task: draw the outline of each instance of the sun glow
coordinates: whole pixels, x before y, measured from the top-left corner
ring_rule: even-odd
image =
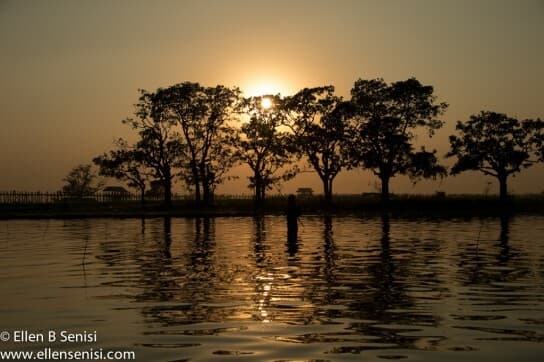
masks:
[[[273,102],[272,102],[271,98],[267,97],[263,97],[261,100],[261,107],[264,109],[268,109],[272,107],[273,106]]]
[[[272,95],[281,94],[282,96],[286,95],[286,91],[285,87],[278,82],[273,80],[262,80],[258,81],[254,81],[250,83],[245,87],[243,87],[245,96],[256,96]]]

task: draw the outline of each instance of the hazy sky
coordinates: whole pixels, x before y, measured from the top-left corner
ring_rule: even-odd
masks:
[[[383,1],[85,1],[0,1],[0,190],[59,190],[62,177],[75,165],[90,162],[93,157],[112,148],[112,140],[132,133],[120,120],[132,115],[138,87],[150,90],[185,81],[197,81],[204,85],[239,86],[249,94],[268,89],[288,94],[307,86],[334,85],[339,95],[348,96],[355,79],[382,77],[389,82],[414,76],[423,83],[433,85],[438,99],[451,105],[444,117],[446,126],[427,144],[444,154],[448,151],[447,137],[453,130],[456,122],[484,109],[502,112],[520,118],[544,117],[544,1],[459,0]],[[423,182],[414,187],[406,177],[395,178],[391,185],[392,192],[483,192],[487,181],[493,181],[492,192],[498,190],[494,180],[471,172],[439,182]],[[351,193],[373,191],[375,178],[367,172],[358,171],[340,174],[334,191]],[[544,166],[538,165],[511,180],[510,187],[513,192],[541,192]],[[316,175],[304,174],[285,185],[283,192],[291,192],[302,185],[322,191]],[[221,186],[219,193],[248,193],[246,178]]]

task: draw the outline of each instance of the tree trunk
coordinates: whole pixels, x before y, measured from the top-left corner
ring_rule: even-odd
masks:
[[[145,185],[144,187],[140,187],[140,197],[141,207],[144,207],[145,205]]]
[[[196,165],[193,164],[191,168],[192,169],[194,188],[195,186],[195,201],[199,204],[201,200],[200,183],[201,181],[199,175],[199,171]]]
[[[380,177],[381,181],[381,201],[383,205],[387,205],[388,204],[390,199],[389,190],[389,180],[390,180],[389,176],[382,176]]]
[[[208,203],[213,203],[215,200],[215,189],[210,186],[208,186]]]
[[[255,182],[254,189],[255,194],[254,195],[255,202],[258,204],[260,200],[261,191],[260,190],[260,184],[259,182]]]
[[[199,174],[200,180],[202,187],[202,200],[204,205],[208,205],[210,200],[210,196],[209,181],[210,176],[206,169],[206,165],[201,163],[199,167],[200,172]]]
[[[164,203],[167,208],[171,208],[172,204],[172,193],[171,189],[172,187],[172,183],[169,171],[166,175],[167,177],[163,180],[164,194]]]
[[[258,203],[259,201],[260,195],[260,191],[259,186],[260,185],[256,184],[254,186],[254,199],[255,203]]]
[[[255,203],[256,207],[260,207],[264,198],[264,186],[262,180],[262,179],[259,173],[255,173],[254,176],[255,197]]]
[[[326,205],[328,206],[332,204],[332,192],[333,180],[323,179],[322,179],[324,191],[324,196]]]
[[[500,196],[500,200],[501,202],[505,202],[508,200],[507,183],[507,175],[500,175],[498,178],[499,182],[499,186],[500,190],[499,189]]]
[[[203,180],[203,203],[204,205],[208,205],[210,202],[210,190],[206,180]]]

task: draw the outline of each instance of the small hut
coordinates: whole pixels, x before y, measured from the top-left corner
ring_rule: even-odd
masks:
[[[130,194],[126,189],[120,186],[106,186],[102,191],[105,200],[110,200],[110,201],[126,199]]]
[[[298,188],[296,192],[298,198],[308,198],[313,196],[313,189],[311,188]]]

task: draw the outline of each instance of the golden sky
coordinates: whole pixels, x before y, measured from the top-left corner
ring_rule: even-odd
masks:
[[[76,164],[90,162],[93,157],[112,148],[112,139],[130,134],[130,130],[119,121],[131,115],[140,88],[151,90],[185,81],[197,81],[204,85],[240,86],[248,95],[270,90],[290,94],[306,86],[335,85],[337,94],[347,97],[355,79],[382,77],[389,82],[415,77],[423,83],[433,85],[438,99],[451,105],[444,117],[446,125],[431,141],[421,140],[444,155],[448,149],[447,137],[453,130],[456,122],[484,109],[502,112],[520,118],[544,118],[544,2],[540,0],[513,0],[315,1],[43,1],[0,1],[0,163],[2,167],[0,190],[59,190],[63,176]],[[399,177],[392,181],[391,192],[483,192],[488,181],[493,181],[492,193],[497,191],[495,180],[482,177],[477,173],[467,173],[438,182],[423,182],[414,187],[407,178]],[[335,184],[336,193],[353,193],[374,191],[375,178],[367,172],[342,172]],[[540,165],[522,173],[509,183],[512,192],[541,192],[544,166]],[[317,175],[304,174],[284,185],[283,192],[291,192],[302,186],[311,186],[317,191],[321,189]],[[243,178],[220,187],[219,193],[250,193]]]

